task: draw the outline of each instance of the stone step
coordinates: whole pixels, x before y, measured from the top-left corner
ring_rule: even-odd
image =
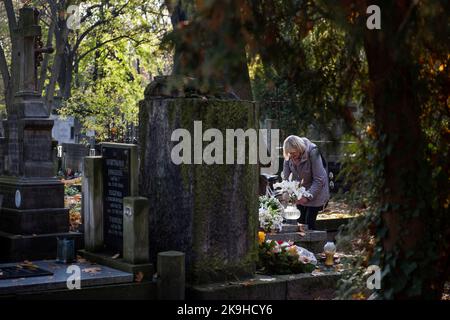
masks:
[[[115,258],[114,253],[98,252],[95,253],[84,250],[78,250],[78,254],[79,254],[84,258],[91,262],[98,263],[98,264],[107,266],[114,269],[120,270],[129,273],[137,275],[140,271],[146,279],[152,279],[155,271],[152,263],[134,264],[126,262],[123,258]]]
[[[293,241],[298,245],[314,253],[319,253],[323,251],[323,247],[327,241],[327,232],[323,231],[314,230],[310,230],[303,233],[299,232],[283,233],[270,233],[266,234],[266,240],[285,241]]]
[[[301,241],[305,242],[322,241],[326,241],[327,237],[327,233],[324,231],[314,230],[310,230],[303,233],[301,232],[296,232],[274,233],[266,233],[266,240],[287,241]]]
[[[282,231],[278,233],[289,233],[302,231],[306,231],[308,230],[308,226],[303,224],[282,224]]]

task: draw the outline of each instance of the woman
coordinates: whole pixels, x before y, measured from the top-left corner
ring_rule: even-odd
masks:
[[[286,180],[292,172],[292,180],[303,181],[303,185],[312,196],[311,198],[302,198],[296,202],[301,213],[301,217],[298,221],[303,224],[307,224],[310,229],[314,230],[318,212],[322,210],[329,199],[328,177],[325,169],[317,146],[306,138],[301,138],[292,134],[284,140],[283,147],[283,153],[285,160],[283,166],[283,176]]]

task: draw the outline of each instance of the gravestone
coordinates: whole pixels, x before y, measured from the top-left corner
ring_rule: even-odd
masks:
[[[153,265],[148,262],[148,199],[138,196],[138,163],[137,146],[132,144],[108,143],[100,143],[101,156],[93,156],[85,157],[84,162],[83,192],[82,201],[86,249],[80,251],[81,255],[91,261],[124,271],[137,274],[141,272],[148,281],[153,274]]]
[[[52,51],[38,46],[41,31],[37,9],[25,7],[20,10],[18,25],[16,30],[19,40],[19,89],[15,92],[13,105],[5,122],[5,136],[3,148],[5,153],[3,174],[0,178],[0,193],[3,197],[3,204],[0,215],[0,261],[16,261],[26,259],[56,258],[56,237],[80,236],[69,232],[69,218],[68,209],[64,208],[64,186],[55,176],[51,133],[53,122],[49,117],[49,111],[40,94],[36,91],[37,85],[37,59],[41,53]]]
[[[76,143],[62,143],[62,165],[64,170],[71,169],[75,172],[82,172],[82,165],[84,157],[89,156],[89,147],[85,145]]]
[[[131,196],[137,196],[137,188],[138,184],[137,173],[137,145],[110,143],[101,143],[101,149],[103,164],[103,190],[104,194],[103,199],[104,227],[104,243],[107,248],[114,252],[123,252],[123,198]]]
[[[211,93],[206,96],[201,92],[196,92],[188,80],[183,91],[167,90],[171,77],[158,79],[147,87],[144,100],[140,104],[140,194],[148,198],[150,203],[149,217],[150,259],[155,264],[158,252],[169,251],[178,251],[186,253],[186,280],[190,283],[210,282],[250,275],[255,271],[255,262],[257,258],[258,202],[258,164],[249,164],[247,151],[245,164],[174,164],[171,159],[172,148],[178,143],[171,141],[171,134],[178,128],[186,129],[195,140],[194,121],[202,121],[203,131],[214,128],[218,129],[225,138],[227,129],[258,129],[258,115],[255,103],[248,101],[233,100],[223,92]]]

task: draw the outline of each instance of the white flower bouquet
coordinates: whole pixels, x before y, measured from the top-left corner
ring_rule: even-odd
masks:
[[[283,208],[280,202],[276,198],[272,197],[263,196],[259,198],[260,203],[259,216],[260,228],[267,232],[272,232],[281,231],[282,229],[283,216],[282,215]]]
[[[281,189],[283,193],[283,194],[287,194],[288,198],[288,200],[291,204],[295,204],[296,201],[299,200],[304,197],[307,198],[312,198],[312,194],[307,191],[306,192],[306,188],[302,186],[303,180],[300,182],[293,180],[292,179],[292,173],[291,173],[288,180],[283,180],[282,182],[276,183],[273,185],[275,189]]]

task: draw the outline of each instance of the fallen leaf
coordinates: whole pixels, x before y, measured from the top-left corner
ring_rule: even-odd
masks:
[[[101,270],[101,268],[97,267],[93,267],[91,268],[86,268],[81,270],[84,272],[94,274],[100,272]]]
[[[31,262],[27,260],[23,261],[25,262],[19,264],[17,267],[22,268],[37,269],[38,267],[39,266],[35,265]]]
[[[86,259],[82,258],[77,258],[77,263],[81,263],[79,264],[83,263],[86,263],[88,261]]]
[[[138,272],[135,276],[135,282],[141,282],[143,280],[144,276],[145,275],[141,272]]]
[[[356,293],[352,294],[352,299],[357,300],[365,300],[366,298],[366,297],[363,293],[359,292],[360,293]]]
[[[112,259],[116,259],[120,257],[120,253],[118,253],[116,254],[111,257]]]

